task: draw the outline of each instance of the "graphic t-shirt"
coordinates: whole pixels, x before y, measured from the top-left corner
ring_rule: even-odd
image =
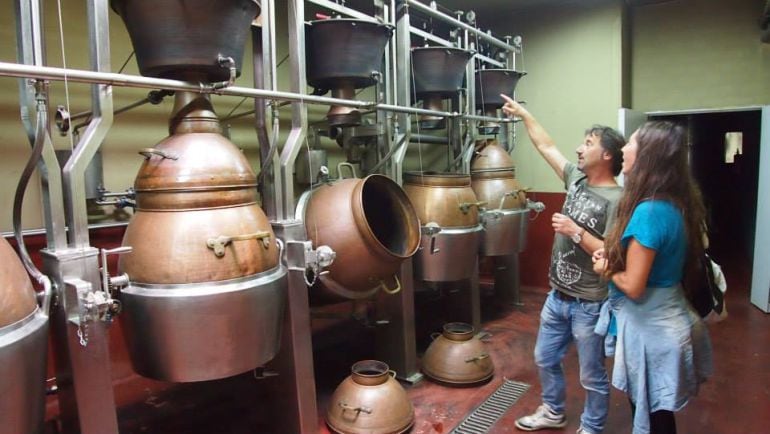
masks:
[[[604,187],[587,186],[587,177],[572,163],[567,163],[564,168],[564,177],[567,194],[561,213],[569,217],[588,233],[603,240],[614,222],[617,203],[622,193],[620,186]],[[583,299],[599,301],[607,297],[607,285],[593,269],[591,253],[584,250],[567,236],[555,233],[549,276],[550,284],[555,288],[569,295]]]

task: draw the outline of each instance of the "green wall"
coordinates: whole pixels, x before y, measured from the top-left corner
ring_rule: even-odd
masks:
[[[520,82],[517,88],[517,99],[526,101],[526,106],[548,130],[563,153],[571,160],[575,160],[575,149],[582,140],[585,129],[595,123],[617,126],[617,110],[621,106],[623,81],[622,72],[622,7],[619,1],[593,1],[590,6],[579,3],[515,12],[511,17],[492,25],[501,34],[520,34],[524,41],[524,57],[517,67],[529,73]],[[517,127],[518,140],[513,155],[517,163],[517,174],[522,185],[544,192],[563,191],[563,186],[553,172],[532,146],[523,127]]]
[[[554,6],[479,15],[479,23],[499,34],[523,35],[525,52],[519,67],[529,73],[518,85],[518,96],[546,127],[562,151],[572,160],[585,128],[595,123],[617,126],[617,110],[623,106],[643,111],[652,111],[769,104],[770,98],[770,44],[760,44],[758,23],[764,0],[679,0],[627,9],[623,0],[570,1]],[[148,106],[117,116],[103,147],[106,187],[114,191],[130,187],[141,160],[136,151],[157,142],[166,136],[166,120],[172,104],[170,99],[159,106]],[[11,229],[11,199],[30,150],[18,114],[17,80],[0,77],[0,142],[2,146],[0,198],[7,206],[0,208],[0,231]],[[519,126],[517,146],[513,153],[522,185],[544,192],[564,191],[558,180],[532,147],[523,129]],[[63,17],[64,35],[68,67],[88,69],[84,2],[65,3]],[[411,145],[405,167],[442,170],[446,160],[446,148],[438,145]],[[13,0],[0,0],[0,35],[6,43],[0,44],[0,61],[16,61]],[[231,137],[257,167],[258,148],[250,117],[231,121]],[[45,2],[48,57],[50,66],[62,66],[56,2]],[[112,13],[110,30],[113,70],[118,70],[132,50],[120,17]],[[24,216],[25,227],[41,227],[39,187],[35,182],[29,189]],[[70,84],[70,101],[72,113],[90,109],[89,86]],[[117,87],[113,89],[116,108],[143,98],[147,91]],[[213,96],[219,115],[228,114],[239,102],[240,98]],[[248,45],[242,75],[236,85],[250,86],[253,80]],[[65,103],[64,85],[59,82],[52,82],[51,107]],[[324,139],[321,146],[329,151],[331,167],[344,157],[335,143]],[[288,61],[279,68],[279,88],[288,89]],[[284,30],[278,29],[278,59],[288,51]],[[70,148],[69,139],[54,135],[56,149]],[[311,107],[311,119],[319,119],[325,111],[323,107]],[[133,59],[124,70],[128,74],[139,74]],[[290,116],[288,107],[280,112],[285,126]],[[285,8],[279,8],[279,23],[285,23]],[[251,101],[246,101],[236,112],[250,108]]]
[[[693,109],[761,105],[770,103],[770,44],[761,44],[758,21],[765,5],[765,0],[679,0],[631,9],[632,104],[634,109],[642,111]]]

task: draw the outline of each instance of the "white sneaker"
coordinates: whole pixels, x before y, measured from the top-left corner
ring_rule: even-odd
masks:
[[[518,429],[526,431],[532,431],[549,428],[563,428],[568,424],[565,415],[555,413],[545,404],[541,404],[533,414],[519,418],[515,421],[515,425]]]
[[[595,434],[585,429],[581,426],[581,428],[580,426],[576,432],[576,434]]]

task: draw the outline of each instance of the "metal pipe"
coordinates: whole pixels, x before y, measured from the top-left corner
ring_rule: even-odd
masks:
[[[412,133],[410,140],[413,143],[422,142],[420,143],[443,144],[448,144],[450,140],[446,137],[438,136],[426,134],[418,134]]]
[[[64,207],[63,200],[60,168],[50,138],[50,134],[47,126],[43,129],[36,128],[36,124],[33,120],[37,113],[40,98],[48,107],[48,84],[20,78],[19,86],[21,118],[32,146],[41,138],[45,143],[37,169],[42,181],[41,190],[47,245],[49,249],[54,250],[66,247],[66,238],[63,230],[65,226],[64,217],[61,211]],[[15,2],[17,30],[17,56],[19,63],[39,67],[45,64],[45,49],[42,19],[42,0],[21,0]],[[39,133],[45,137],[39,137]]]
[[[65,211],[70,232],[68,245],[73,248],[89,248],[89,240],[84,179],[85,170],[104,139],[113,121],[112,86],[104,84],[94,84],[91,89],[93,118],[71,156],[63,168],[63,175],[65,195]],[[94,0],[88,2],[89,38],[91,65],[96,72],[108,71],[110,67],[108,4]]]
[[[158,88],[177,91],[207,92],[201,85],[176,80],[162,79],[102,72],[48,67],[23,65],[14,63],[0,62],[0,76],[52,80],[66,81],[74,82],[98,84],[102,85],[157,89]],[[281,100],[322,105],[339,105],[349,107],[388,111],[399,113],[428,115],[446,117],[462,117],[475,120],[495,120],[499,122],[507,122],[506,118],[501,118],[467,115],[462,115],[458,113],[432,110],[388,104],[378,104],[374,102],[325,97],[291,92],[273,91],[233,86],[211,92],[221,95]]]
[[[445,14],[429,6],[414,0],[401,0],[402,4],[409,6],[432,17],[437,18],[458,27],[468,31],[498,47],[508,51],[514,51],[515,47],[505,43],[499,39],[492,36],[481,30],[467,24],[455,18]]]
[[[443,46],[448,47],[455,47],[455,45],[451,42],[438,37],[434,35],[417,28],[411,27],[410,32],[415,35],[431,41]]]
[[[125,106],[115,109],[112,114],[116,115],[128,111],[151,102],[154,105],[158,104],[167,96],[173,95],[173,92],[164,90],[155,90],[148,93],[147,97],[129,104]],[[70,122],[79,119],[88,118],[92,115],[92,111],[85,111],[69,116]]]
[[[377,22],[373,17],[331,1],[325,0],[308,0],[309,3],[312,3],[338,13],[346,15],[350,17],[366,21]]]
[[[29,181],[40,159],[45,147],[50,144],[50,137],[47,133],[48,121],[46,100],[45,84],[41,83],[39,87],[37,106],[37,123],[35,137],[35,141],[32,153],[23,171],[16,189],[13,205],[12,219],[14,235],[20,254],[21,259],[24,266],[27,271],[37,282],[50,289],[51,285],[50,280],[33,263],[27,250],[22,234],[22,226],[21,222],[22,206],[25,192]]]
[[[48,67],[34,67],[12,63],[0,62],[0,76],[33,78],[49,80],[67,80],[72,82],[91,83],[106,85],[145,88],[159,88],[178,91],[188,91],[208,93],[231,96],[243,96],[255,98],[263,98],[323,105],[339,105],[349,107],[381,110],[414,114],[424,114],[448,117],[457,115],[453,113],[374,103],[376,102],[343,99],[279,91],[272,91],[235,86],[210,92],[199,84],[195,84],[176,80],[161,79],[101,72]]]
[[[205,93],[215,93],[219,95],[238,96],[273,99],[325,105],[339,105],[357,108],[365,108],[374,107],[375,103],[371,102],[354,100],[347,100],[297,93],[247,88],[234,86],[222,89],[212,90],[204,85],[176,80],[146,77],[104,72],[69,69],[51,67],[23,65],[14,63],[0,62],[0,76],[41,79],[63,81],[86,83],[128,87],[155,89],[159,88],[177,91],[189,91]]]
[[[486,56],[477,53],[474,57],[484,62],[498,67],[499,68],[504,69],[508,66],[503,62],[498,61]]]
[[[307,137],[308,119],[307,107],[301,99],[292,105],[292,126],[280,156],[279,181],[281,185],[280,196],[281,203],[277,213],[278,220],[285,220],[293,218],[295,203],[293,184],[293,169],[298,154]],[[298,93],[304,91],[307,87],[306,69],[305,34],[304,13],[305,15],[304,0],[290,0],[289,4],[288,23],[289,27],[290,79],[290,89]]]

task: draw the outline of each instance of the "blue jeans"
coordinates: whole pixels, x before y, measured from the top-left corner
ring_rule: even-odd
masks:
[[[593,332],[598,319],[602,302],[580,301],[566,301],[558,298],[555,288],[549,293],[541,312],[540,325],[534,355],[536,364],[539,368],[543,402],[553,411],[560,414],[564,414],[566,389],[563,371],[561,363],[570,342],[574,340],[576,344],[580,368],[580,381],[587,394],[581,421],[582,427],[595,434],[602,433],[608,412],[609,402],[609,383],[604,361],[603,345],[604,337]]]

